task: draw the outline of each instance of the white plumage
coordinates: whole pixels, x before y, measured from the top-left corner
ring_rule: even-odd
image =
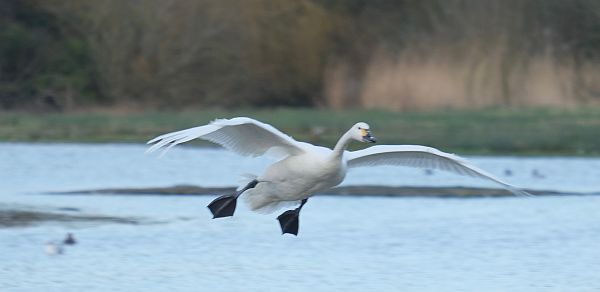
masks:
[[[377,145],[363,150],[347,152],[348,167],[352,168],[355,167],[385,165],[392,165],[414,167],[431,170],[436,169],[451,172],[456,174],[487,179],[495,182],[501,185],[508,190],[517,195],[524,196],[531,196],[530,194],[498,179],[492,175],[472,165],[464,159],[453,154],[443,152],[437,149],[430,147],[418,145]]]
[[[147,150],[147,152],[152,152],[160,148],[165,148],[163,153],[176,145],[198,138],[210,141],[221,145],[229,150],[245,156],[260,156],[264,154],[268,151],[281,151],[287,155],[297,154],[301,154],[301,148],[305,143],[300,143],[271,126],[267,124],[249,118],[239,117],[231,119],[218,119],[207,125],[192,128],[165,134],[148,141],[148,144],[156,143]]]
[[[244,196],[251,209],[260,212],[270,212],[286,202],[295,202],[309,197],[317,192],[331,188],[342,182],[349,168],[383,165],[395,165],[447,171],[462,175],[477,177],[494,181],[515,194],[528,196],[529,194],[499,179],[472,165],[458,156],[440,151],[434,148],[416,145],[379,145],[356,151],[346,151],[348,144],[353,140],[364,142],[374,142],[375,140],[370,134],[369,126],[365,123],[358,123],[351,127],[339,140],[333,149],[297,141],[270,125],[245,117],[237,118],[216,120],[207,125],[192,128],[159,136],[149,141],[148,144],[156,143],[147,150],[152,152],[161,148],[165,151],[178,144],[198,138],[210,141],[221,145],[227,149],[245,156],[260,156],[266,154],[276,154],[281,159],[271,165],[260,175],[256,177],[257,182],[256,186],[245,191]]]

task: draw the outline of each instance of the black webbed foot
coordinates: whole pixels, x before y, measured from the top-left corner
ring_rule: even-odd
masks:
[[[235,211],[237,202],[237,198],[244,192],[249,189],[254,188],[259,182],[255,179],[247,184],[244,188],[238,191],[232,195],[223,195],[219,197],[214,200],[207,206],[210,210],[213,215],[213,219],[218,218],[224,217],[233,216]]]
[[[306,198],[301,201],[300,206],[294,210],[290,210],[286,211],[277,217],[281,226],[282,234],[288,233],[297,236],[299,227],[299,215],[301,210],[306,203],[308,199]]]
[[[282,232],[282,234],[288,233],[297,236],[299,227],[299,209],[293,209],[295,210],[290,210],[286,211],[277,217],[278,220],[281,226]]]
[[[218,218],[224,217],[233,216],[236,206],[238,196],[234,194],[235,195],[224,195],[219,197],[214,200],[207,206],[210,210],[213,215],[213,219]]]

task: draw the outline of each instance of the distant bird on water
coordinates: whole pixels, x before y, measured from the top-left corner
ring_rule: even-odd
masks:
[[[46,243],[45,250],[48,255],[58,255],[63,253],[63,249],[62,245],[56,243],[51,241]]]
[[[535,178],[540,179],[544,179],[546,176],[541,173],[538,169],[533,169],[531,175]]]
[[[72,233],[68,233],[66,238],[64,239],[63,244],[68,245],[72,245],[76,244],[76,242],[75,238],[74,238]]]
[[[341,183],[345,177],[348,169],[367,166],[388,165],[406,166],[447,171],[463,175],[482,178],[496,182],[517,195],[529,196],[528,193],[502,181],[472,165],[460,157],[429,147],[417,145],[379,145],[356,151],[346,151],[347,146],[352,141],[375,143],[376,139],[372,136],[369,125],[363,122],[357,123],[343,134],[333,149],[298,141],[269,125],[244,116],[230,119],[219,119],[205,125],[161,135],[149,141],[152,145],[147,152],[152,152],[161,148],[165,151],[176,145],[198,138],[213,142],[241,155],[255,157],[270,154],[280,159],[268,167],[262,175],[249,177],[250,181],[233,194],[220,196],[211,202],[208,207],[215,218],[233,216],[236,206],[237,198],[242,194],[252,210],[265,213],[271,212],[287,203],[293,202],[300,203],[297,208],[285,211],[278,218],[282,232],[297,235],[299,223],[299,213],[310,197],[317,192],[329,189]]]

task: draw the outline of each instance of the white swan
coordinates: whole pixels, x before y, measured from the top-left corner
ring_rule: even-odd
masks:
[[[348,169],[358,167],[380,165],[396,165],[448,171],[463,175],[478,177],[494,181],[515,194],[528,196],[528,193],[502,181],[470,164],[465,160],[455,155],[446,153],[430,147],[415,145],[379,145],[356,151],[346,151],[347,146],[353,140],[374,143],[376,139],[371,135],[369,125],[361,121],[351,127],[339,140],[333,149],[297,141],[268,124],[246,117],[216,120],[207,125],[187,129],[162,135],[150,140],[148,144],[155,143],[146,152],[152,152],[161,148],[165,151],[178,144],[198,138],[213,142],[241,155],[252,156],[259,156],[269,153],[278,155],[280,159],[268,167],[262,175],[255,177],[247,184],[232,195],[224,195],[211,202],[208,207],[216,218],[230,216],[234,213],[237,199],[242,193],[252,210],[262,212],[272,211],[283,203],[302,201],[298,208],[286,211],[278,217],[283,232],[297,235],[299,212],[310,196],[317,192],[329,189],[341,183]]]

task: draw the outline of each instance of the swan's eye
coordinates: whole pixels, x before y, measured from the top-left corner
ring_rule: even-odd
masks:
[[[356,127],[360,130],[363,128],[360,127]]]

